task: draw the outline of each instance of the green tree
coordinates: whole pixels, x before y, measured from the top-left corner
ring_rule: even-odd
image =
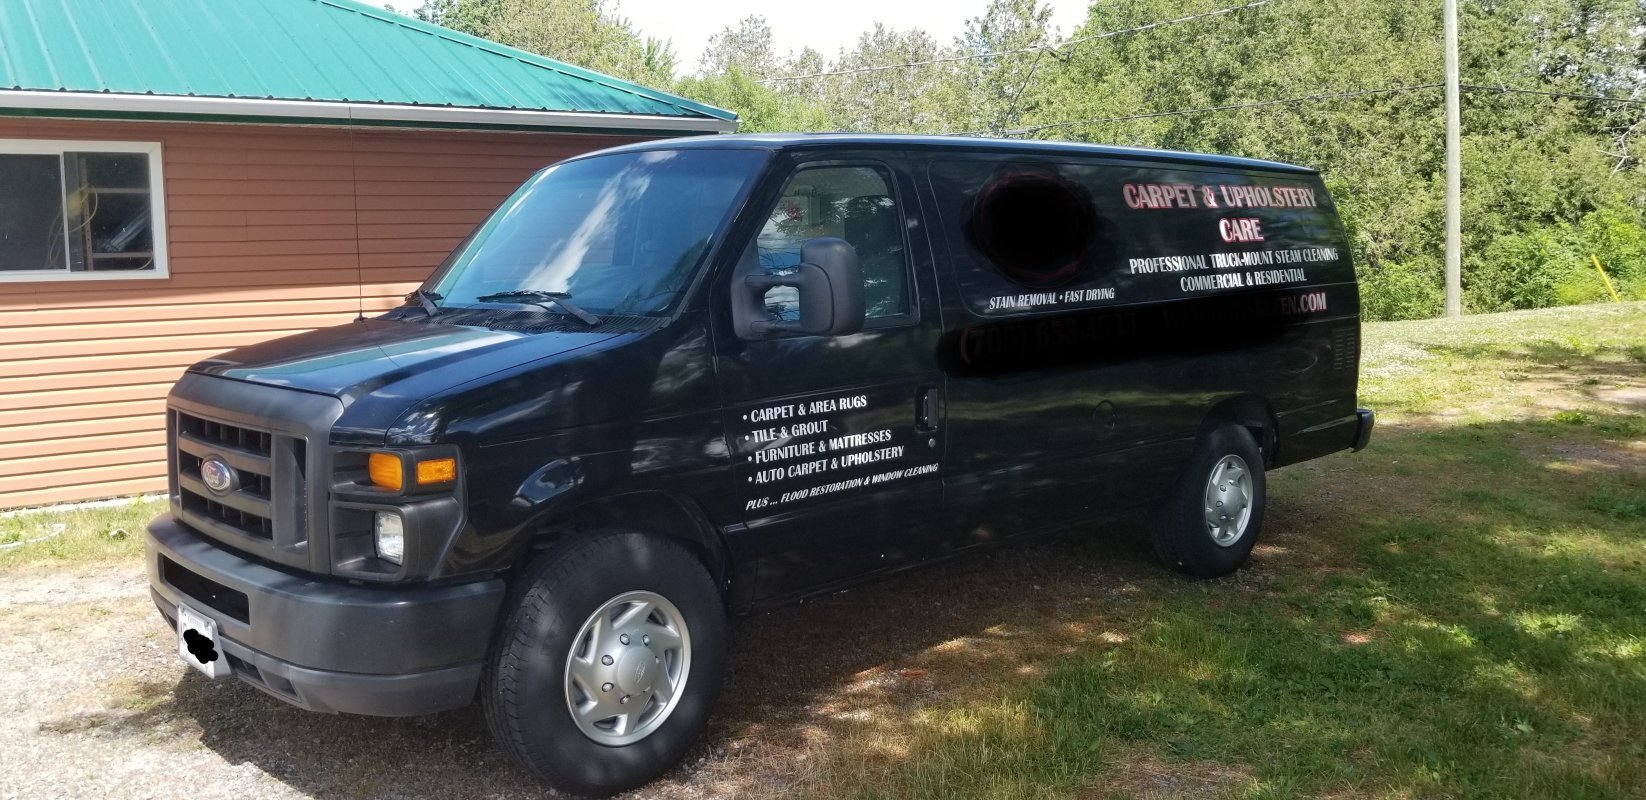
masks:
[[[758,80],[768,79],[786,71],[784,61],[777,51],[772,30],[765,18],[758,15],[751,15],[742,19],[734,26],[727,26],[711,37],[700,60],[699,73],[705,76],[725,75],[737,72]]]
[[[950,66],[931,63],[947,54],[929,34],[919,29],[899,31],[874,22],[851,49],[843,52],[829,67],[829,71],[847,71],[843,74],[822,78],[819,100],[834,130],[868,132],[929,132],[946,130],[951,123],[943,95],[944,77]]]
[[[425,0],[414,12],[415,16],[424,21],[483,37],[490,33],[500,12],[502,0]]]
[[[426,0],[415,12],[420,19],[572,64],[652,87],[667,88],[674,82],[675,57],[669,42],[641,36],[627,19],[615,13],[615,4],[604,0]]]
[[[743,72],[741,68],[732,67],[729,72],[706,77],[690,76],[681,80],[676,87],[679,93],[691,99],[721,108],[736,109],[739,116],[739,131],[752,133],[794,130],[798,127],[791,123],[793,109],[784,103],[774,91],[760,83],[758,78]]]
[[[969,19],[953,47],[954,55],[975,57],[954,63],[944,78],[949,85],[943,95],[948,104],[947,121],[952,130],[1000,133],[1018,126],[1025,114],[1038,107],[1045,97],[1036,80],[1057,56],[1048,49],[1057,43],[1050,22],[1052,8],[1036,0],[993,0],[981,16]]]
[[[684,78],[675,87],[678,92],[695,100],[738,111],[740,131],[761,132],[825,129],[827,118],[816,98],[807,94],[800,82],[770,82],[770,78],[818,71],[822,67],[814,50],[804,50],[798,57],[777,52],[771,28],[763,17],[751,15],[723,29],[711,38],[700,62],[700,75]]]

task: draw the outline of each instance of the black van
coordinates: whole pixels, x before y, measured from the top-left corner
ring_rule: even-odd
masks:
[[[1155,509],[1154,543],[1166,563],[1194,576],[1223,576],[1245,562],[1262,527],[1267,470],[1367,444],[1374,418],[1356,405],[1360,305],[1344,230],[1318,173],[1300,167],[1227,157],[1046,142],[866,135],[754,135],[662,141],[596,152],[541,170],[490,216],[402,306],[382,316],[236,350],[194,365],[169,395],[171,512],[148,529],[151,593],[177,631],[181,658],[214,678],[236,677],[304,709],[378,715],[428,714],[481,700],[495,737],[523,764],[558,788],[595,795],[636,787],[671,767],[702,729],[719,688],[727,644],[727,614],[820,592],[1008,539]]]

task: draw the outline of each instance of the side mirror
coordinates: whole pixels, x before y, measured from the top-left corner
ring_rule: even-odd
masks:
[[[785,334],[837,336],[859,332],[864,324],[865,312],[863,276],[855,250],[850,244],[839,238],[822,237],[806,240],[801,246],[801,264],[788,273],[774,274],[758,271],[745,271],[734,286],[734,323],[740,337],[753,339]],[[798,295],[799,319],[796,323],[772,321],[765,310],[765,295],[775,287],[793,287]]]

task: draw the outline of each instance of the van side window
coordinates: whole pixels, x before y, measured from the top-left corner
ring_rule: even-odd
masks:
[[[976,316],[1006,318],[1142,303],[1213,297],[1254,289],[1286,291],[1307,284],[1351,282],[1353,265],[1341,249],[1338,218],[1318,176],[1154,163],[1128,163],[979,156],[932,162],[927,175],[958,295]]]
[[[1134,229],[1119,237],[1094,189],[1101,185],[1096,175],[1075,165],[977,159],[934,163],[929,172],[961,297],[974,312],[987,317],[1003,317],[1099,305],[1117,299],[1116,287],[1126,277],[1117,273],[1113,256],[1117,241],[1149,233],[1146,229]]]
[[[893,196],[888,175],[879,168],[868,166],[832,166],[801,169],[791,177],[757,237],[756,249],[760,266],[768,271],[779,272],[799,265],[801,246],[806,240],[818,237],[839,237],[854,246],[864,275],[866,318],[870,321],[909,314],[908,272],[902,218]],[[796,321],[799,313],[796,289],[779,286],[767,294],[767,307],[774,320]]]

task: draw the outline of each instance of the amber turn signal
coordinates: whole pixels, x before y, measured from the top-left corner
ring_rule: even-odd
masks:
[[[368,459],[368,474],[372,484],[381,488],[398,492],[404,489],[404,476],[402,462],[400,458],[394,455],[385,453],[371,453]]]
[[[419,486],[433,485],[452,482],[456,476],[456,465],[455,458],[448,457],[419,461],[416,466],[416,481]]]

